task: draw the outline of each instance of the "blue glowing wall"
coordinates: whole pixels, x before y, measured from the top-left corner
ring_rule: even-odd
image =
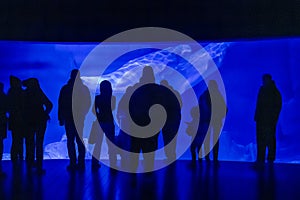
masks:
[[[261,74],[266,73],[271,73],[283,97],[283,106],[277,130],[277,162],[300,162],[300,147],[298,143],[300,137],[298,133],[300,117],[300,81],[298,77],[300,69],[296,67],[300,61],[300,56],[296,54],[300,51],[300,39],[280,39],[278,40],[252,41],[245,41],[226,43],[202,43],[205,48],[212,49],[217,48],[218,53],[210,51],[222,75],[227,94],[228,114],[221,138],[220,145],[220,160],[227,160],[253,161],[256,157],[255,124],[253,120],[256,98],[261,82]],[[54,104],[52,113],[45,137],[45,156],[49,158],[66,158],[66,150],[64,134],[64,128],[58,126],[57,115],[57,101],[60,88],[67,82],[71,68],[78,68],[89,53],[97,44],[93,43],[41,43],[19,42],[0,42],[0,81],[4,83],[6,92],[9,86],[9,75],[15,75],[22,79],[38,77],[42,88]],[[116,62],[122,65],[133,59],[142,60],[156,51],[149,49],[143,51],[131,53]],[[5,152],[7,158],[12,140],[10,132],[5,142]],[[107,69],[107,75],[121,69],[112,67]],[[202,90],[196,80],[194,86],[199,95]],[[189,151],[181,159],[190,159]],[[188,72],[189,68],[181,68],[182,73]],[[179,60],[174,60],[173,66],[180,64]],[[131,44],[118,44],[127,46]],[[183,52],[185,47],[181,46]]]

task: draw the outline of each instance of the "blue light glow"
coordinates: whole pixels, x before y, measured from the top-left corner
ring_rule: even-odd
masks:
[[[286,39],[255,41],[246,41],[219,43],[203,43],[202,45],[214,60],[222,75],[227,94],[228,114],[221,137],[220,146],[220,160],[229,160],[252,161],[256,158],[256,150],[254,114],[257,93],[261,83],[261,76],[265,73],[271,73],[283,97],[283,107],[277,129],[277,162],[300,162],[300,147],[297,142],[300,138],[298,131],[300,127],[300,91],[299,68],[300,58],[297,54],[300,50],[300,39]],[[6,92],[9,86],[9,76],[14,75],[22,79],[37,77],[43,90],[54,104],[54,106],[45,136],[45,158],[66,158],[67,154],[66,143],[64,137],[64,128],[58,125],[57,114],[57,105],[59,90],[68,80],[70,71],[74,68],[78,68],[92,49],[97,46],[97,43],[48,43],[26,42],[0,42],[0,81],[4,83]],[[165,50],[146,49],[124,55],[110,66],[102,78],[109,79],[112,83],[117,97],[123,93],[126,86],[134,84],[140,76],[141,66],[156,62],[155,72],[158,77],[163,73],[163,66],[167,65],[175,69],[188,79],[199,95],[202,91],[201,83],[202,77],[194,73],[191,65],[170,52],[175,52],[179,55],[186,54],[198,62],[202,62],[203,70],[208,70],[205,52],[199,52],[189,55],[189,44],[180,44],[176,48]],[[84,82],[93,91],[95,83],[99,81],[97,77],[87,77],[83,75]],[[164,78],[168,79],[170,83],[174,85],[178,84],[182,86],[179,92],[184,93],[185,89],[184,84],[172,79],[172,74],[166,74]],[[9,133],[5,142],[5,152],[7,157],[10,150],[11,137]],[[143,45],[139,44],[119,43],[120,47],[128,48],[132,45]],[[130,79],[121,79],[126,72],[132,73]],[[190,155],[188,151],[181,159],[189,159]],[[101,61],[95,59],[95,65],[101,67]],[[107,150],[104,144],[103,157]],[[108,45],[107,50],[113,52]]]

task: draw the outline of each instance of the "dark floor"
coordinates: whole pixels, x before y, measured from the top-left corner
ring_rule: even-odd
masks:
[[[66,171],[68,160],[46,160],[45,163],[46,175],[40,176],[34,173],[27,174],[25,164],[21,164],[18,168],[13,168],[10,161],[3,161],[3,169],[6,173],[6,177],[0,179],[0,199],[100,199],[169,199],[167,200],[180,199],[184,200],[191,199],[262,199],[266,200],[271,199],[300,199],[300,165],[286,164],[276,164],[272,167],[267,165],[263,168],[258,169],[253,167],[253,163],[227,162],[220,162],[219,166],[205,162],[193,164],[189,161],[178,161],[170,166],[161,170],[151,173],[137,175],[113,171],[104,165],[96,172],[92,172],[90,168],[90,161],[86,162],[86,170],[82,172],[77,171],[73,173]]]

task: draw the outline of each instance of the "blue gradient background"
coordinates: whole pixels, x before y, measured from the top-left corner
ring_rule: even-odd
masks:
[[[261,84],[261,76],[265,73],[271,73],[283,97],[283,106],[278,125],[277,132],[277,162],[296,163],[300,162],[300,147],[298,143],[300,140],[299,129],[300,131],[300,82],[299,78],[300,72],[298,65],[300,62],[300,39],[296,38],[286,39],[230,42],[230,46],[226,50],[221,62],[216,62],[223,78],[227,94],[228,114],[223,130],[220,141],[220,160],[245,161],[253,161],[256,155],[255,124],[253,120],[257,93]],[[63,127],[58,126],[57,113],[57,102],[60,89],[68,80],[71,69],[78,68],[89,53],[98,43],[53,43],[31,42],[12,42],[2,41],[0,44],[0,81],[5,84],[5,91],[7,91],[9,84],[9,76],[14,75],[22,79],[33,77],[37,77],[43,90],[54,104],[54,106],[45,136],[45,146],[52,143],[60,142],[65,132]],[[121,58],[118,62],[124,62],[151,52],[153,50],[149,50],[145,51],[128,54],[126,58]],[[11,142],[11,135],[9,131],[8,137],[5,141],[5,153],[9,153]],[[190,157],[188,150],[182,157],[182,159],[189,159]],[[195,90],[200,94],[202,88],[198,85],[195,85]],[[107,70],[107,73],[113,72],[115,69],[112,67]],[[203,47],[207,44],[203,42]]]

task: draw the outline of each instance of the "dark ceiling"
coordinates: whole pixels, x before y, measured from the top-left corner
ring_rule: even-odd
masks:
[[[281,1],[275,0],[262,1],[258,0],[175,0],[163,0],[159,1],[155,0],[140,1],[136,0],[63,0],[0,0],[0,40],[56,41],[101,41],[112,35],[128,29],[146,26],[156,26],[170,28],[184,33],[198,40],[229,40],[259,38],[298,36],[300,35],[300,1],[296,0]]]

